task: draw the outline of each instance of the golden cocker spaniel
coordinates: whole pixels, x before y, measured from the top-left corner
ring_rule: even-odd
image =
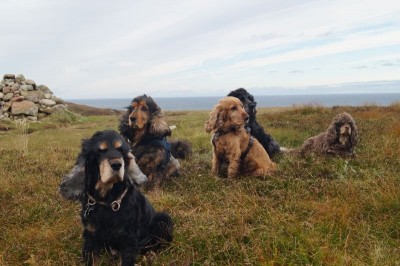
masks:
[[[234,97],[225,97],[219,101],[210,114],[209,120],[205,124],[205,129],[208,133],[213,132],[214,134],[212,138],[213,149],[212,170],[213,174],[219,176],[222,163],[227,161],[228,165],[228,178],[233,178],[239,175],[254,176],[264,176],[272,172],[276,169],[276,164],[271,161],[267,153],[260,143],[247,132],[244,126],[249,117],[245,110],[240,100]]]

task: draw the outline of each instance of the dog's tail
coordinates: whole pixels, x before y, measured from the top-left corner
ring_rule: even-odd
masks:
[[[173,239],[173,222],[171,218],[167,213],[163,212],[159,212],[155,214],[155,215],[150,226],[148,235],[139,241],[139,247],[141,247],[141,253],[144,254],[150,250],[155,251],[168,245]]]
[[[173,141],[175,140],[171,141],[170,140],[171,148],[171,152],[174,157],[180,159],[184,159],[189,158],[192,154],[192,148],[191,144],[188,141],[182,140]]]

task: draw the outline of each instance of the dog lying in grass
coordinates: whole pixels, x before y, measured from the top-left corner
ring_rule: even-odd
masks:
[[[357,127],[355,121],[351,115],[345,112],[343,112],[335,116],[332,122],[326,131],[319,134],[319,135],[311,137],[305,140],[299,152],[303,156],[310,153],[323,154],[328,154],[342,156],[354,156],[355,154],[354,149],[358,142],[358,136]]]
[[[205,124],[205,129],[208,133],[213,132],[212,142],[213,146],[212,173],[217,176],[220,175],[221,165],[224,161],[228,163],[228,178],[233,178],[239,175],[258,176],[264,176],[273,172],[276,168],[276,164],[271,161],[266,151],[260,143],[247,132],[244,126],[247,121],[249,116],[244,109],[240,100],[234,97],[225,97],[219,101],[210,114],[209,120]]]
[[[141,179],[141,174],[137,171],[133,178],[128,175],[132,170],[137,168],[134,158],[130,152],[129,144],[116,131],[98,131],[89,139],[83,140],[81,152],[77,160],[75,173],[81,174],[82,165],[84,165],[84,174],[83,178],[84,190],[75,195],[80,199],[82,208],[81,213],[81,218],[84,229],[83,234],[84,241],[83,248],[83,254],[84,262],[89,265],[98,265],[100,253],[105,249],[118,253],[121,261],[121,265],[133,265],[139,253],[157,249],[172,241],[173,222],[169,215],[163,212],[156,212],[144,195],[132,184],[132,180]],[[77,179],[73,176],[72,181]],[[65,180],[70,180],[71,176]]]

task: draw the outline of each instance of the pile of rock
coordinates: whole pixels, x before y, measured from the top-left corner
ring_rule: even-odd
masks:
[[[46,85],[36,85],[35,81],[26,78],[21,74],[16,75],[12,74],[5,74],[2,81],[0,83],[0,120],[28,119],[32,121],[36,121],[57,111],[66,109],[66,107],[63,100],[53,95],[53,93]]]

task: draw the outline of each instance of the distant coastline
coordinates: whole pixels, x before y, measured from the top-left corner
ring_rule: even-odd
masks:
[[[293,95],[255,95],[255,99],[258,107],[287,107],[297,105],[314,104],[328,107],[337,106],[358,106],[370,104],[385,106],[389,105],[395,102],[400,102],[400,92],[398,93],[380,93],[358,94],[325,94]],[[169,111],[186,110],[210,110],[222,96],[213,96],[211,97],[154,97],[155,100],[163,110]],[[101,108],[107,108],[119,110],[124,110],[130,103],[132,99],[123,98],[119,99],[66,99],[69,102]]]

